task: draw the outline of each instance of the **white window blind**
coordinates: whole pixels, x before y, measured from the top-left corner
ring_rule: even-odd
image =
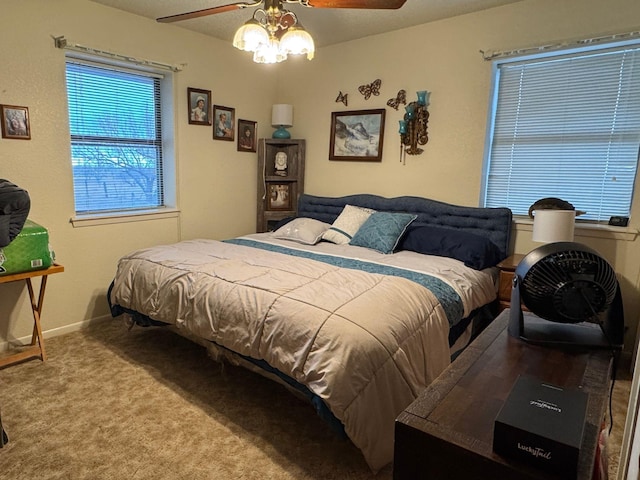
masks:
[[[638,160],[640,140],[640,44],[616,48],[497,63],[493,122],[491,126],[485,169],[486,175],[483,192],[485,206],[507,206],[516,214],[526,215],[531,204],[543,197],[559,197],[572,203],[576,208],[588,212],[579,219],[605,222],[613,215],[629,216]]]
[[[66,66],[75,206],[76,213],[101,213],[156,208],[163,205],[163,193],[160,82],[160,76],[106,66],[99,66],[69,59]]]

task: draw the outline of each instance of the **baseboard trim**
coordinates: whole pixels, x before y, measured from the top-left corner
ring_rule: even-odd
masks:
[[[83,321],[43,331],[43,337],[46,339],[70,333],[81,330],[90,326],[93,326],[113,319],[111,315],[106,315],[98,317],[84,320]],[[31,341],[31,335],[11,340],[0,342],[0,352],[6,352],[11,348],[16,346],[29,344]]]

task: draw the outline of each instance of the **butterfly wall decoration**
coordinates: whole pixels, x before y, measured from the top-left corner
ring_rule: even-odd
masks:
[[[376,79],[370,84],[362,85],[358,87],[359,92],[363,95],[365,100],[369,99],[371,95],[377,96],[380,95],[381,79]]]
[[[397,96],[388,100],[387,103],[388,106],[393,108],[396,110],[398,110],[400,104],[406,105],[406,92],[404,89],[400,89],[402,90],[399,90]]]
[[[335,101],[337,103],[341,102],[346,106],[348,106],[348,94],[343,94],[342,91],[340,91]]]

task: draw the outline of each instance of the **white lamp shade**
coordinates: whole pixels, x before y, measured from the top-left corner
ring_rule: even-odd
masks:
[[[574,240],[575,215],[575,210],[569,210],[539,209],[541,210],[535,210],[534,219],[532,240],[536,242],[546,243],[559,242],[569,242]]]
[[[288,127],[293,126],[293,106],[288,104],[276,104],[272,106],[272,126],[277,127],[281,126]]]

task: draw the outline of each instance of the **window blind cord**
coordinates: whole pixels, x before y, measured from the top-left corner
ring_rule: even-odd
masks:
[[[267,160],[266,155],[263,162],[262,170],[263,188],[263,193],[262,200],[264,201],[266,198],[267,193],[266,188],[266,166]],[[263,152],[266,152],[266,140],[262,138],[262,142]]]
[[[619,356],[615,350],[612,350],[613,359],[612,370],[612,380],[610,388],[609,397],[609,413],[610,423],[608,433],[610,435],[612,431],[614,422],[612,401],[615,382],[617,376],[618,360]]]

